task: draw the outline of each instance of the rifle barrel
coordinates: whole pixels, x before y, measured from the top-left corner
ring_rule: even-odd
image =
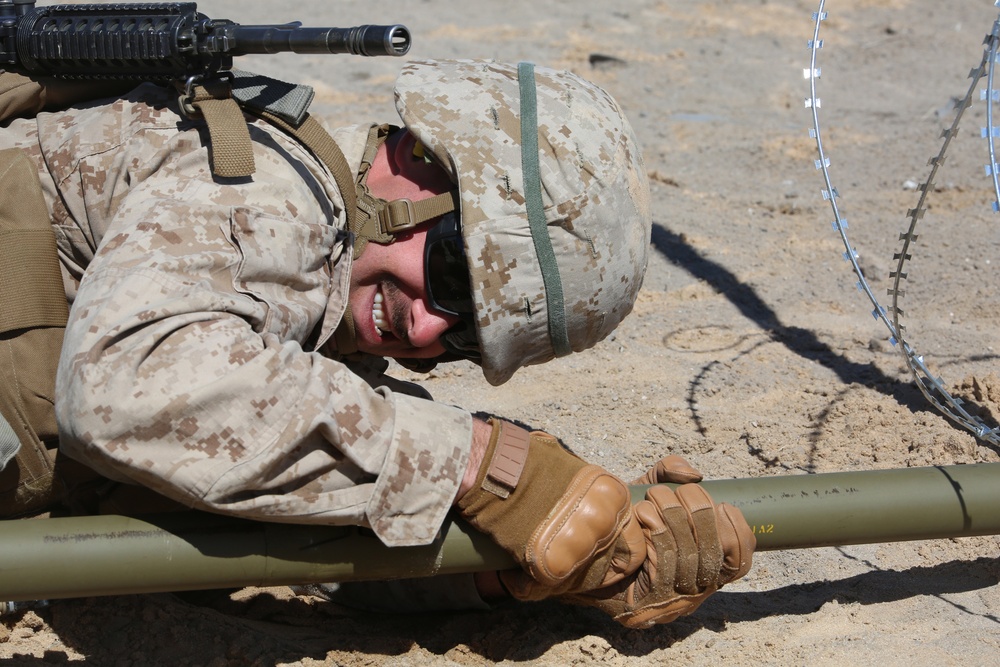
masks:
[[[408,52],[411,44],[410,32],[403,25],[364,25],[348,28],[303,28],[293,24],[288,26],[246,26],[236,25],[224,27],[232,43],[226,52],[232,56],[289,52],[300,54],[346,54],[366,56],[402,56]]]

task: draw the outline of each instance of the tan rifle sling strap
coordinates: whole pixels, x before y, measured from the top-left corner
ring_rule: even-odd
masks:
[[[308,86],[291,84],[248,72],[235,70],[220,78],[187,86],[181,97],[181,108],[190,115],[201,115],[208,126],[211,143],[212,173],[221,177],[244,178],[251,176],[255,170],[250,134],[242,112],[246,112],[264,119],[296,139],[327,167],[335,181],[343,199],[349,229],[357,213],[357,198],[353,173],[339,146],[317,120],[307,113],[314,96],[314,90]]]
[[[242,109],[265,120],[294,138],[311,152],[327,168],[334,180],[342,197],[348,230],[355,230],[359,218],[358,197],[354,173],[341,149],[320,122],[307,113],[308,108],[314,96],[312,87],[290,84],[247,72],[234,71],[230,80],[232,98],[237,99]],[[346,355],[356,351],[351,314],[349,308],[335,334],[337,351]],[[205,120],[210,126],[213,121],[206,115]],[[215,135],[210,128],[210,134],[214,142]],[[221,121],[215,120],[216,125],[222,127]],[[254,170],[251,164],[247,176]],[[249,135],[245,140],[249,149]]]
[[[182,109],[190,116],[201,115],[207,125],[210,137],[209,152],[212,172],[215,176],[225,178],[247,178],[255,172],[255,166],[249,130],[240,106],[232,96],[232,86],[227,78],[218,78],[193,86],[181,100]]]

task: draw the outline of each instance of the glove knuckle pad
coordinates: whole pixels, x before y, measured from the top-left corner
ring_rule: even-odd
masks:
[[[622,482],[597,466],[588,466],[579,471],[564,495],[535,533],[528,547],[528,560],[532,575],[540,584],[554,586],[564,581],[595,555],[610,546],[620,533],[631,512],[630,493]]]

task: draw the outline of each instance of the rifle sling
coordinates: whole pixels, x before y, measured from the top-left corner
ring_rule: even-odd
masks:
[[[204,118],[210,134],[210,157],[212,174],[224,178],[247,178],[255,172],[255,166],[252,145],[247,124],[240,106],[232,97],[229,82],[224,80],[213,80],[194,87],[193,93],[190,103]]]
[[[354,220],[357,214],[357,194],[355,189],[354,176],[349,164],[341,149],[322,125],[313,117],[307,114],[300,125],[294,126],[271,112],[261,112],[259,116],[286,132],[308,148],[329,170],[342,196],[348,229],[352,229]]]
[[[211,143],[211,166],[213,174],[222,177],[249,177],[255,172],[252,145],[247,124],[243,115],[244,111],[262,118],[296,139],[328,168],[340,192],[343,200],[348,229],[352,229],[357,213],[357,197],[353,173],[342,151],[324,127],[306,110],[313,97],[312,89],[305,86],[297,86],[258,75],[237,71],[232,79],[214,79],[195,86],[188,103],[203,116],[208,126]]]

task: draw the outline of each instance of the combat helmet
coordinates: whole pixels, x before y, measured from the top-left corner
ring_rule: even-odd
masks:
[[[645,272],[651,229],[648,182],[632,129],[616,102],[605,91],[573,74],[525,64],[509,65],[486,60],[413,61],[402,69],[395,87],[396,106],[404,126],[418,139],[424,152],[448,173],[457,190],[422,202],[372,200],[359,179],[359,216],[371,230],[377,221],[380,232],[360,231],[358,242],[392,243],[393,234],[458,207],[460,223],[452,219],[452,235],[461,237],[473,303],[467,304],[472,353],[491,385],[506,382],[518,368],[587,349],[606,337],[632,309]]]
[[[508,380],[518,368],[587,349],[606,337],[632,309],[646,269],[651,229],[648,182],[633,130],[618,105],[607,92],[571,73],[521,63],[513,66],[487,60],[413,61],[403,68],[395,85],[396,106],[403,123],[457,184],[462,234],[475,307],[475,321],[484,375],[495,386]]]

